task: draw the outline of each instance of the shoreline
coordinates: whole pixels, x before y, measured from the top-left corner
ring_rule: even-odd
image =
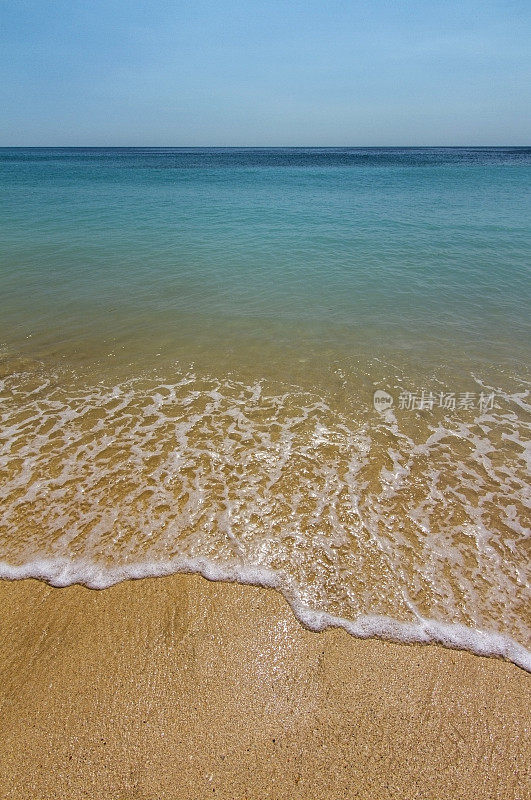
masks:
[[[309,631],[318,632],[330,629],[341,629],[351,636],[362,639],[374,639],[399,644],[439,645],[450,649],[463,650],[477,656],[499,658],[513,664],[527,673],[531,673],[531,652],[509,635],[487,630],[478,630],[459,623],[446,623],[424,617],[415,622],[401,621],[390,616],[362,615],[352,620],[314,609],[302,604],[296,595],[287,590],[279,573],[263,568],[223,567],[205,558],[188,559],[179,557],[162,567],[153,563],[133,564],[113,570],[104,570],[98,565],[84,562],[79,565],[67,559],[42,559],[17,567],[0,560],[0,580],[39,580],[58,590],[76,585],[97,591],[105,590],[126,581],[167,578],[177,575],[196,575],[211,582],[236,583],[279,592],[300,624]]]
[[[57,589],[34,579],[0,582],[2,649],[0,653],[0,697],[3,737],[0,746],[0,793],[3,798],[79,798],[161,800],[204,798],[368,798],[524,798],[530,778],[526,755],[531,744],[531,686],[525,671],[508,662],[433,645],[397,644],[379,640],[355,638],[338,628],[313,633],[302,626],[278,591],[248,585],[208,581],[197,575],[179,574],[124,582],[98,592],[78,585]]]

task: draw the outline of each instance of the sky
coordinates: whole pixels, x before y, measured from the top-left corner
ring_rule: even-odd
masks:
[[[516,0],[299,0],[9,0],[0,0],[0,146],[300,146],[531,145],[531,3]]]

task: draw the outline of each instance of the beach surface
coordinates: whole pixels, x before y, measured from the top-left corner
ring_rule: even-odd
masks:
[[[436,646],[412,646],[354,638],[339,629],[316,633],[303,629],[277,591],[248,586],[209,582],[199,576],[177,575],[173,577],[128,581],[99,592],[79,586],[57,589],[34,580],[0,582],[2,648],[0,652],[0,797],[7,799],[97,798],[101,800],[175,800],[214,797],[234,800],[335,798],[399,799],[529,798],[529,771],[531,687],[528,675],[513,664]]]

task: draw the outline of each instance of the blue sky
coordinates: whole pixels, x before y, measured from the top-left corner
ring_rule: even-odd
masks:
[[[510,0],[438,0],[227,0],[144,0],[0,0],[0,145],[144,145],[163,146],[236,145],[386,145],[531,144],[531,108],[530,3]]]

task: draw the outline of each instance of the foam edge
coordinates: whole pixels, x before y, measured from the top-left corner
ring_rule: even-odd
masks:
[[[204,558],[193,559],[180,557],[166,563],[148,562],[118,566],[106,569],[91,562],[72,561],[63,558],[35,560],[19,566],[0,560],[0,580],[38,579],[60,589],[78,583],[94,590],[101,590],[124,581],[167,576],[183,573],[198,574],[211,581],[225,581],[276,589],[284,596],[298,621],[307,629],[317,632],[330,628],[341,628],[356,638],[376,638],[386,641],[409,644],[436,644],[452,649],[465,650],[479,656],[502,658],[531,674],[531,652],[507,635],[489,631],[482,631],[457,623],[446,623],[422,617],[415,622],[404,622],[388,617],[376,615],[361,615],[355,620],[350,620],[308,607],[298,599],[296,587],[281,573],[266,569],[232,565],[222,567]]]

